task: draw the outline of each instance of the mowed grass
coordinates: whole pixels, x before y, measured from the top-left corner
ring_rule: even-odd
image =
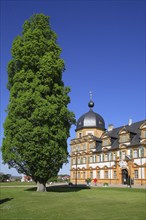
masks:
[[[35,188],[1,188],[1,202],[0,209],[1,207],[0,219],[3,220],[30,220],[72,220],[114,220],[146,220],[146,193],[145,189],[121,188],[111,188],[107,187],[86,189],[78,188],[71,188],[63,186],[57,186],[55,187],[48,187],[47,189],[48,191],[44,193],[35,191]]]

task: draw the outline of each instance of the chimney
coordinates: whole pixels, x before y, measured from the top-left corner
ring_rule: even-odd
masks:
[[[108,127],[108,131],[112,131],[114,129],[114,125],[113,124],[109,124]]]
[[[132,119],[129,119],[129,121],[128,125],[130,126],[132,123]]]

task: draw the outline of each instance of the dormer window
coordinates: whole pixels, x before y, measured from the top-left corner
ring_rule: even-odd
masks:
[[[141,133],[141,137],[142,139],[146,139],[146,130],[142,130]]]
[[[122,134],[120,137],[120,142],[122,143],[127,142],[127,135],[126,134]]]
[[[130,138],[130,134],[128,130],[127,131],[126,127],[123,127],[119,132],[119,143],[124,143],[129,142]]]
[[[142,143],[144,140],[142,139],[146,139],[146,122],[144,122],[140,127],[141,133],[141,137],[142,141],[141,139]]]
[[[103,139],[102,144],[103,146],[107,146],[109,144],[109,140],[107,139]]]
[[[111,138],[108,133],[107,131],[101,136],[102,142],[102,147],[105,148],[110,148],[111,146],[110,147],[111,143]]]

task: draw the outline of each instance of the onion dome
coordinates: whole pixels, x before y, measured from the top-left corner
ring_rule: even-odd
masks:
[[[94,103],[90,97],[90,100],[88,104],[88,106],[90,109],[87,113],[83,114],[78,120],[77,122],[76,131],[77,131],[84,128],[96,128],[101,130],[105,130],[105,124],[104,120],[101,115],[100,115],[93,111]]]

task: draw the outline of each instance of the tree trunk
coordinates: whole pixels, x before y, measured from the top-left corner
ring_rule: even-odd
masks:
[[[37,191],[40,192],[46,192],[46,184],[38,182],[37,183]]]

